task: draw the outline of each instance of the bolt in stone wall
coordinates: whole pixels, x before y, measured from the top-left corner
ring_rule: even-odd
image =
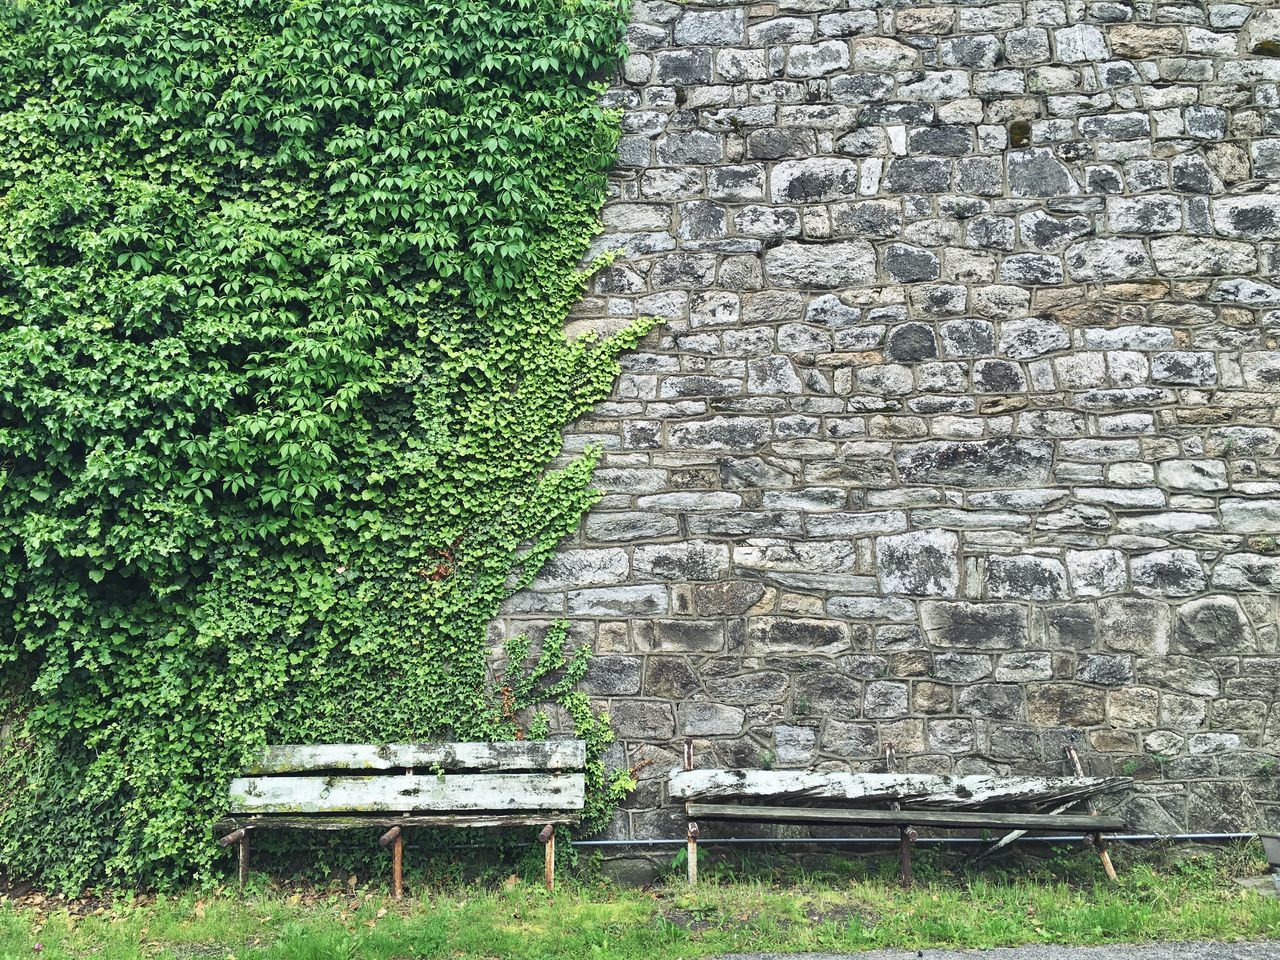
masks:
[[[1257,3],[1121,0],[934,3],[905,0],[801,0],[703,5],[636,0],[624,73],[609,95],[625,130],[598,248],[624,254],[594,280],[573,329],[607,329],[647,314],[667,320],[626,362],[614,396],[567,435],[569,450],[600,445],[602,501],[537,582],[507,605],[496,632],[534,630],[559,617],[597,651],[586,686],[611,712],[627,762],[641,765],[642,787],[611,829],[614,836],[679,836],[679,818],[661,792],[683,736],[695,737],[703,764],[874,769],[880,744],[891,740],[909,771],[1061,771],[1061,744],[1078,742],[1090,769],[1140,778],[1126,807],[1140,830],[1240,830],[1280,816],[1280,603],[1280,351],[1280,11]]]

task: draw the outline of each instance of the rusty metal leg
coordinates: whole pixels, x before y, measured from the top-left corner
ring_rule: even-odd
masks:
[[[699,829],[696,821],[689,821],[687,828],[687,879],[690,886],[696,885],[698,878],[698,847]]]
[[[238,886],[242,891],[247,881],[249,873],[249,830],[244,830],[239,840],[238,847]]]
[[[544,843],[544,883],[548,892],[552,892],[554,888],[555,854],[556,845],[554,825],[548,824],[541,831],[538,838],[540,842]]]
[[[395,840],[392,852],[392,862],[393,898],[399,900],[403,898],[403,834]]]
[[[904,889],[910,889],[913,885],[914,881],[912,863],[912,847],[919,834],[910,826],[900,828],[900,868],[901,882]]]
[[[1093,848],[1098,854],[1108,880],[1113,883],[1118,882],[1118,877],[1106,846],[1106,843],[1101,833],[1095,832],[1085,836],[1085,843]]]
[[[390,846],[392,857],[392,897],[397,900],[403,898],[403,832],[401,827],[395,826],[386,832],[379,840],[380,845],[384,847]]]

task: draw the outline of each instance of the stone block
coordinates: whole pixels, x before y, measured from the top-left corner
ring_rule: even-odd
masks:
[[[951,531],[918,531],[876,538],[876,555],[880,586],[885,593],[915,596],[952,597],[956,595],[960,579],[958,537]]]
[[[846,652],[850,649],[849,633],[847,625],[837,621],[808,618],[756,617],[748,622],[747,645],[748,654],[754,656],[767,656],[777,654],[836,654]]]
[[[1058,682],[1029,683],[1026,688],[1028,718],[1032,723],[1049,727],[1081,727],[1096,726],[1105,722],[1106,693],[1102,690],[1081,684]]]
[[[933,643],[943,647],[979,650],[1001,650],[1025,648],[1029,639],[1026,609],[1016,604],[925,601],[920,606],[922,625]]]

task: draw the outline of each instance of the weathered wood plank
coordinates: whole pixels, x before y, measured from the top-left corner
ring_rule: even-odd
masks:
[[[286,816],[254,815],[227,818],[213,825],[212,832],[219,837],[240,829],[288,829],[315,830],[384,829],[390,827],[453,828],[491,828],[525,826],[543,826],[547,824],[574,824],[580,820],[580,814],[560,812],[541,812],[525,814],[425,814],[352,816]]]
[[[740,799],[817,800],[851,801],[860,803],[899,802],[905,807],[921,806],[969,809],[996,806],[1056,804],[1125,788],[1133,781],[1127,778],[952,776],[878,773],[823,773],[737,769],[707,769],[690,771],[673,770],[667,786],[671,799],[723,800]]]
[[[687,803],[686,816],[702,820],[737,820],[805,824],[851,823],[883,827],[926,826],[968,828],[994,827],[999,828],[1017,827],[1032,830],[1057,830],[1074,829],[1088,832],[1121,830],[1125,824],[1120,818],[1080,814],[1049,814],[1003,813],[991,811],[916,810],[882,810],[791,807],[723,804]]]
[[[449,742],[394,744],[332,744],[310,745],[289,744],[269,746],[261,759],[247,770],[248,775],[296,773],[323,770],[392,770],[413,768],[426,773],[440,768],[446,772],[461,771],[491,772],[502,771],[570,771],[583,769],[586,761],[585,742],[580,740],[549,740],[488,743]]]
[[[229,791],[229,812],[291,814],[406,812],[424,811],[461,812],[583,809],[585,776],[579,773],[541,774],[497,774],[480,773],[447,776],[395,775],[355,776],[274,776],[233,779]]]

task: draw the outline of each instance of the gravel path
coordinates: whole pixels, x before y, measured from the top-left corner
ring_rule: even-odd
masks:
[[[798,954],[742,953],[725,956],[719,960],[920,960],[1055,960],[1280,960],[1280,942],[1241,944],[1203,943],[1160,943],[1137,945],[1117,945],[1094,947],[1064,947],[1039,945],[981,950],[929,950],[919,951],[880,950],[856,954]]]

